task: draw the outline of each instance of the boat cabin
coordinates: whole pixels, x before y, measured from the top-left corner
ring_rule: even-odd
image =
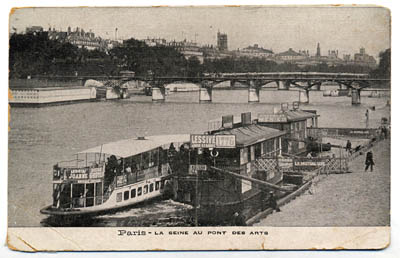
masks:
[[[258,114],[257,124],[263,126],[272,128],[287,132],[286,136],[282,142],[282,152],[285,154],[294,154],[294,155],[302,153],[306,150],[306,145],[305,143],[308,137],[307,132],[307,128],[310,127],[314,128],[318,127],[318,119],[319,115],[317,115],[315,110],[301,110],[296,102],[295,102],[292,109],[288,109],[288,104],[282,105],[281,110],[276,110],[272,113],[262,113]]]
[[[76,159],[57,163],[53,168],[53,208],[66,209],[86,208],[101,205],[107,201],[114,191],[143,181],[149,183],[142,187],[129,189],[130,191],[123,191],[116,193],[116,200],[112,200],[118,203],[133,198],[140,198],[148,193],[161,191],[164,185],[165,180],[172,172],[169,162],[171,158],[175,154],[182,144],[189,142],[190,135],[161,135],[159,136],[140,137],[133,139],[129,139],[105,144],[80,152],[75,155]]]
[[[239,202],[256,191],[257,193],[260,188],[254,186],[250,181],[242,180],[223,175],[214,171],[210,167],[215,167],[227,170],[240,175],[265,181],[272,181],[275,183],[281,180],[283,177],[271,169],[264,168],[264,160],[267,159],[275,158],[281,154],[281,148],[282,138],[287,132],[255,124],[251,119],[251,113],[244,113],[241,117],[241,121],[237,123],[234,122],[233,116],[225,116],[218,122],[212,121],[213,125],[209,126],[210,131],[205,134],[191,135],[191,149],[190,154],[189,169],[185,177],[181,176],[178,178],[180,191],[185,195],[184,201],[191,202],[195,201],[195,188],[193,181],[198,179],[202,182],[198,190],[201,192],[201,202],[203,206],[213,202],[224,203]],[[187,183],[192,180],[192,184]]]

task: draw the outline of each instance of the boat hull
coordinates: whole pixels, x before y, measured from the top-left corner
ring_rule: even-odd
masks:
[[[164,188],[159,186],[159,188],[156,187],[155,189],[147,192],[143,192],[139,197],[138,190],[139,188],[144,189],[145,186],[155,185],[157,181],[160,182],[169,178],[164,176],[145,180],[137,183],[116,188],[111,194],[108,200],[101,205],[83,208],[75,209],[63,209],[55,208],[50,205],[45,207],[40,210],[41,213],[46,215],[62,217],[71,216],[93,216],[101,214],[120,210],[156,198],[161,198],[164,194]],[[135,196],[131,196],[131,191],[135,189]],[[149,190],[153,188],[148,187]],[[126,193],[128,198],[126,198]]]

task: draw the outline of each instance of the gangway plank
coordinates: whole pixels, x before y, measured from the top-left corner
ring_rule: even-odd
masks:
[[[218,172],[232,176],[238,178],[249,181],[270,189],[277,190],[285,192],[291,192],[293,191],[285,188],[283,188],[274,184],[268,183],[268,182],[252,178],[235,173],[227,170],[211,166],[211,170],[212,169]]]

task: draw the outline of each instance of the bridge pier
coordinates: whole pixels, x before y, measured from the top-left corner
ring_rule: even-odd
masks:
[[[235,86],[236,80],[230,80],[230,87],[233,88]]]
[[[258,87],[257,86],[258,83],[254,80],[249,80],[247,83],[249,87],[248,90],[248,102],[250,103],[259,102],[260,100],[259,96],[260,88]]]
[[[299,90],[299,101],[300,103],[304,103],[308,104],[309,102],[309,90],[307,89],[303,90]]]
[[[352,89],[352,105],[360,105],[361,103],[361,90],[359,89]]]
[[[279,90],[289,90],[290,84],[290,82],[288,81],[277,81],[278,89]]]
[[[311,87],[314,91],[315,90],[320,91],[321,89],[321,83],[319,83]]]
[[[260,92],[259,88],[250,88],[249,86],[248,93],[248,102],[251,103],[258,102],[260,101],[259,94],[259,90]]]
[[[165,101],[165,87],[152,87],[152,101],[161,102]]]
[[[209,87],[205,88],[201,87],[199,90],[199,102],[201,103],[208,102],[212,102],[212,87]]]

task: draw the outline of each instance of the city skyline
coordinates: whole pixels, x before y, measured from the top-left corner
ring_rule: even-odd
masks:
[[[354,8],[348,7],[311,7],[307,8],[287,7],[204,7],[187,8],[184,12],[183,7],[169,8],[162,7],[155,9],[150,7],[130,8],[35,8],[17,9],[10,17],[10,32],[15,29],[20,33],[30,26],[41,26],[46,30],[50,27],[65,31],[69,25],[73,30],[77,27],[83,28],[86,32],[90,30],[100,37],[114,39],[115,28],[118,28],[118,38],[122,39],[135,38],[139,39],[152,38],[164,38],[169,41],[174,40],[180,41],[186,39],[204,45],[211,44],[216,45],[218,31],[228,34],[228,47],[230,51],[256,44],[267,49],[271,49],[276,53],[285,51],[290,48],[296,50],[309,50],[311,55],[315,55],[318,41],[321,47],[321,55],[327,55],[329,50],[338,49],[340,55],[357,53],[362,46],[367,52],[377,58],[380,52],[390,47],[390,17],[387,9],[375,7]],[[365,24],[365,20],[372,19],[377,22]]]

